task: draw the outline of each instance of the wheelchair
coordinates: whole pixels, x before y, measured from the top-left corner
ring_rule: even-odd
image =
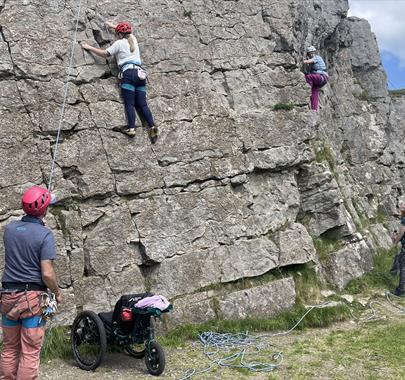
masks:
[[[153,375],[158,376],[163,373],[165,366],[165,356],[163,348],[155,339],[154,325],[152,319],[160,318],[162,314],[173,310],[170,304],[164,311],[153,307],[141,309],[134,306],[139,300],[153,295],[149,293],[123,295],[117,302],[113,311],[97,313],[90,311],[83,311],[75,317],[71,330],[71,342],[74,359],[81,369],[89,371],[95,370],[102,362],[107,350],[108,345],[126,351],[132,358],[145,358],[145,363],[149,373]]]

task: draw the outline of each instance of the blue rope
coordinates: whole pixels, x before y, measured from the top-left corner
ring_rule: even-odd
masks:
[[[254,355],[260,354],[262,350],[268,349],[271,344],[264,342],[264,338],[287,335],[291,333],[313,309],[326,307],[330,302],[328,301],[321,304],[311,306],[298,321],[294,326],[287,331],[256,336],[249,335],[248,333],[218,333],[210,331],[201,333],[197,338],[202,347],[204,355],[210,360],[211,364],[206,368],[200,370],[192,369],[188,369],[180,380],[187,380],[194,376],[207,372],[216,365],[221,367],[236,368],[243,368],[253,372],[271,372],[278,368],[283,360],[283,355],[281,351],[276,351],[269,355],[269,362],[254,361]],[[248,356],[253,357],[249,362]]]

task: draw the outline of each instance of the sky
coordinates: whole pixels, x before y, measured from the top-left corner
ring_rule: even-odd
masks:
[[[388,88],[395,89],[405,88],[405,0],[349,0],[350,7],[349,16],[355,16],[367,19],[371,25],[371,29],[376,35],[379,46],[383,64],[388,76]]]

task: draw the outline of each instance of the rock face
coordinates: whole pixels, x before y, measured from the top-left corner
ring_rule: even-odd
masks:
[[[366,21],[347,17],[347,0],[174,1],[82,0],[64,116],[53,184],[62,202],[49,213],[47,221],[56,234],[59,256],[57,271],[67,300],[59,323],[70,323],[78,307],[100,311],[110,308],[122,293],[149,290],[167,295],[179,305],[174,321],[200,321],[216,317],[237,318],[249,315],[267,316],[294,305],[296,291],[292,277],[242,288],[243,278],[264,279],[276,269],[320,260],[326,280],[338,287],[370,270],[375,249],[390,247],[386,223],[394,216],[398,197],[403,193],[405,152],[403,147],[405,99],[389,96],[375,38]],[[0,156],[0,228],[21,215],[19,201],[22,191],[32,184],[48,184],[60,115],[77,9],[77,2],[9,1],[0,1]],[[124,136],[125,120],[116,79],[117,69],[113,61],[93,56],[79,48],[81,40],[106,48],[113,38],[103,25],[105,19],[133,21],[145,66],[149,72],[149,104],[162,132],[157,143],[151,146],[142,127],[133,140]],[[328,65],[331,81],[322,91],[320,113],[307,110],[309,91],[300,68],[304,50],[309,44],[318,46]],[[313,240],[332,239],[346,245],[331,252],[315,252]],[[1,248],[1,265],[5,256]]]

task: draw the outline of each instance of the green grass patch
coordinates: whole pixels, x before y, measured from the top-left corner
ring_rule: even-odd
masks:
[[[321,298],[320,293],[320,288],[321,288],[318,277],[315,271],[315,269],[308,264],[303,265],[296,265],[290,268],[289,267],[289,272],[293,277],[295,282],[296,296],[296,300],[297,304],[307,304],[317,302]]]
[[[294,345],[283,347],[283,352],[286,358],[287,367],[273,373],[271,379],[312,379],[319,378],[319,374],[326,373],[330,379],[405,379],[405,368],[402,363],[405,352],[405,345],[403,344],[404,330],[403,324],[381,323],[365,324],[354,330],[335,330],[326,334],[322,332],[294,343]]]
[[[293,109],[295,106],[295,104],[291,102],[287,103],[278,103],[273,106],[273,110],[276,111],[281,110],[285,110],[289,111]]]
[[[72,353],[70,339],[70,327],[51,327],[46,330],[46,332],[41,352],[41,360],[49,360],[57,358],[72,358]]]
[[[371,102],[372,102],[376,100],[376,98],[369,95],[368,91],[364,90],[359,94],[353,95],[358,99],[362,101]]]
[[[186,340],[197,340],[199,334],[205,331],[224,332],[236,333],[241,332],[287,331],[295,325],[307,310],[303,305],[299,305],[292,310],[283,312],[272,318],[249,318],[237,320],[229,320],[219,319],[200,324],[186,324],[178,326],[160,339],[163,345],[175,347],[183,345]],[[343,321],[351,317],[350,310],[345,305],[312,310],[297,327],[296,330],[300,330],[311,327],[325,327],[334,322]]]
[[[399,89],[397,90],[389,90],[389,94],[392,96],[397,97],[405,95],[405,89]]]
[[[343,248],[343,244],[342,240],[333,238],[332,237],[328,237],[320,236],[322,237],[313,238],[313,242],[317,253],[320,259],[320,260],[324,262],[328,260],[330,254],[339,250],[339,249]]]
[[[376,214],[375,218],[376,222],[382,224],[387,228],[387,217],[386,212],[383,207],[382,205],[378,205]]]
[[[192,10],[184,10],[183,15],[183,16],[191,19],[192,15]]]
[[[328,164],[331,171],[334,176],[336,176],[336,161],[334,153],[331,147],[325,144],[323,144],[315,149],[315,158],[316,162],[321,163],[326,161]]]
[[[352,294],[357,294],[369,291],[375,289],[394,289],[398,282],[397,278],[391,276],[390,271],[394,257],[400,248],[395,247],[390,250],[379,250],[374,257],[374,266],[373,270],[360,278],[355,279],[349,282],[345,290]]]

